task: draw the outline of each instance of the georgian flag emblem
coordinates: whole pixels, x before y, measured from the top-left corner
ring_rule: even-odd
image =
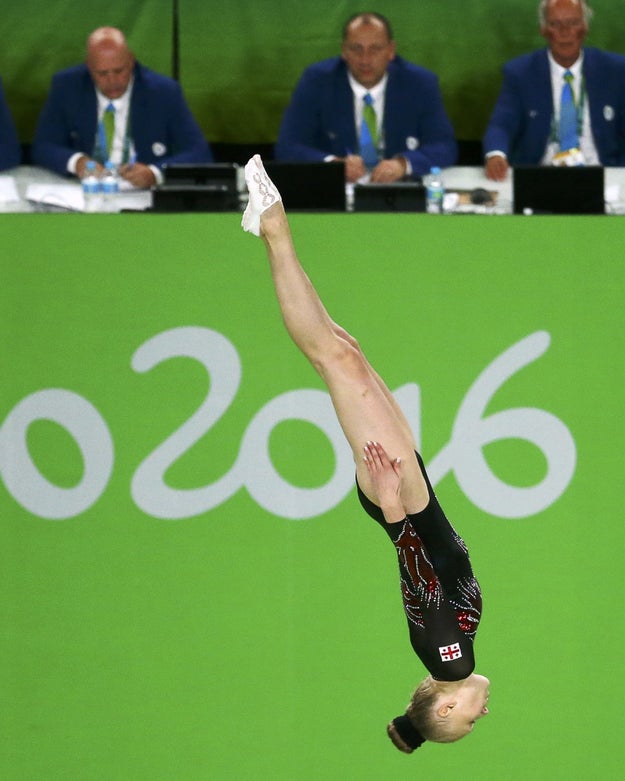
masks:
[[[441,658],[442,662],[452,661],[462,657],[461,647],[459,643],[455,643],[450,645],[439,647],[439,651]]]

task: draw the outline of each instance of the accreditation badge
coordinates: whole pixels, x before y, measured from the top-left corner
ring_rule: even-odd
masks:
[[[580,148],[573,148],[568,150],[555,154],[552,163],[555,166],[569,167],[585,165],[585,158]]]

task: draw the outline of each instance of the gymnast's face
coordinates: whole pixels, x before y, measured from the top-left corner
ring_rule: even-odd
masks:
[[[459,735],[465,735],[472,731],[477,721],[489,713],[487,705],[489,697],[489,691],[490,683],[489,679],[482,675],[472,674],[455,694],[455,702],[448,712],[448,718],[452,719]]]

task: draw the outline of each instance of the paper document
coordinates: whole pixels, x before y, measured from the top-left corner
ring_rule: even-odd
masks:
[[[2,175],[0,178],[0,202],[5,203],[16,202],[20,200],[14,177],[9,175]]]
[[[65,184],[39,183],[32,183],[27,186],[26,195],[26,199],[31,202],[45,206],[50,206],[75,211],[84,211],[84,200],[81,185],[69,183]]]

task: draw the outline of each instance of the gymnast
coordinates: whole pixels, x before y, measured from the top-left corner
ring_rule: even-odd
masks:
[[[241,227],[264,240],[278,302],[287,332],[327,385],[335,411],[355,458],[357,492],[362,507],[389,535],[397,552],[402,597],[412,647],[429,673],[416,689],[404,713],[388,723],[387,732],[395,747],[409,754],[427,740],[443,743],[456,741],[471,732],[477,720],[488,714],[489,679],[474,672],[473,642],[481,615],[481,590],[473,574],[466,546],[445,516],[434,493],[408,422],[389,390],[366,359],[357,341],[331,319],[298,259],[279,192],[266,173],[260,157],[256,154],[244,167],[249,196]]]

